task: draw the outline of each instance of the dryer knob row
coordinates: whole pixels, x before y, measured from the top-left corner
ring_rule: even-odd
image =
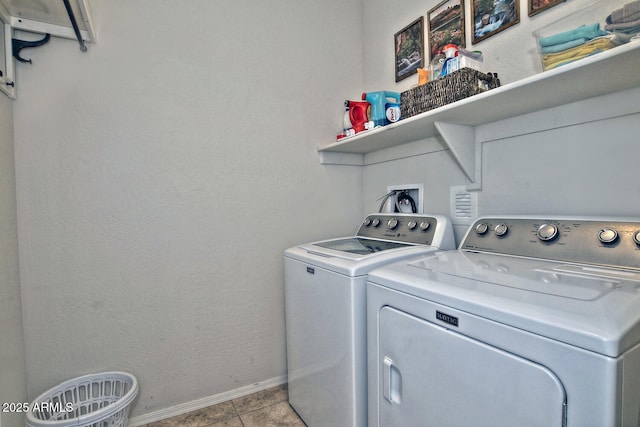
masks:
[[[615,228],[605,227],[598,231],[597,237],[599,241],[605,244],[612,244],[618,241],[619,237],[619,234]],[[633,232],[632,238],[635,244],[640,246],[640,229]]]
[[[494,227],[494,234],[499,237],[506,235],[508,231],[508,227],[505,223],[500,223]],[[489,225],[486,223],[480,223],[475,226],[475,230],[476,234],[481,235],[486,234],[489,229]]]

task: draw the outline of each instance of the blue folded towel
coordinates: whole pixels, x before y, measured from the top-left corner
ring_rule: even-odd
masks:
[[[606,31],[600,29],[600,24],[598,23],[588,25],[583,25],[575,29],[545,37],[540,38],[538,42],[541,47],[551,46],[569,42],[580,39],[585,39],[589,40],[601,36],[608,34]]]
[[[588,41],[586,38],[582,38],[574,40],[563,43],[547,46],[541,48],[541,52],[544,54],[551,53],[556,53],[561,52],[574,47],[580,46]]]

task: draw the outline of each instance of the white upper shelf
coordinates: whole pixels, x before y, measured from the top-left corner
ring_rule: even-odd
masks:
[[[577,101],[640,86],[640,42],[633,42],[574,62],[500,87],[400,121],[396,123],[364,132],[318,149],[319,152],[356,153],[363,154],[434,136],[440,133],[434,123],[439,122],[469,126],[474,126],[571,103]]]

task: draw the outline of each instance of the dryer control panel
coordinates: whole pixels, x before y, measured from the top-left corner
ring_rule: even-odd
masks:
[[[519,256],[624,268],[640,269],[640,220],[603,220],[599,219],[539,218],[509,217],[497,218],[486,217],[478,219],[468,231],[461,245],[461,250],[496,253]]]
[[[432,245],[435,234],[439,226],[439,219],[435,216],[427,216],[411,214],[381,214],[372,214],[366,217],[358,229],[357,236],[411,243],[428,245]]]

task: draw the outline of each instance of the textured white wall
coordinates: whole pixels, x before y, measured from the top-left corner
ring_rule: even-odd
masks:
[[[640,147],[637,142],[637,136],[640,132],[640,87],[637,88],[519,117],[507,122],[498,122],[483,126],[478,133],[485,135],[483,146],[483,189],[479,196],[481,213],[507,212],[517,214],[549,214],[640,217],[640,183],[635,177],[636,159],[640,157]]]
[[[640,211],[640,184],[633,178],[634,162],[640,155],[640,147],[637,143],[640,87],[636,89],[479,126],[475,132],[483,142],[482,191],[478,192],[479,214],[540,214],[637,216]],[[391,184],[425,183],[425,211],[449,215],[449,187],[465,185],[465,177],[437,136],[393,149],[402,154],[402,159],[382,162],[365,167],[363,178],[363,213],[378,208],[377,200]],[[364,80],[367,90],[391,90],[402,91],[417,83],[417,76],[396,84],[394,80],[393,34],[420,16],[425,16],[439,1],[422,2],[410,0],[401,8],[381,0],[368,0],[364,12]],[[576,1],[564,3],[531,18],[527,17],[527,1],[521,1],[521,23],[472,46],[471,36],[467,30],[467,47],[484,51],[488,70],[498,71],[504,84],[541,72],[532,31],[575,10],[587,2]],[[459,241],[466,227],[454,227]],[[470,18],[469,2],[466,2],[467,23]],[[386,46],[375,51],[370,46]]]
[[[0,402],[26,402],[24,352],[19,275],[15,180],[14,167],[13,120],[12,100],[0,93]],[[0,412],[0,420],[3,427],[18,427],[24,425],[23,417],[19,414]]]
[[[18,65],[19,89],[15,109],[16,176],[28,392],[30,398],[65,379],[94,371],[117,369],[133,372],[141,382],[141,394],[131,414],[137,416],[286,374],[282,251],[295,243],[352,233],[361,217],[361,168],[320,166],[316,147],[334,139],[342,118],[340,113],[345,94],[362,85],[360,31],[361,1],[298,2],[294,0],[256,1],[91,0],[99,41],[82,54],[74,41],[56,39],[30,53],[34,65]]]

